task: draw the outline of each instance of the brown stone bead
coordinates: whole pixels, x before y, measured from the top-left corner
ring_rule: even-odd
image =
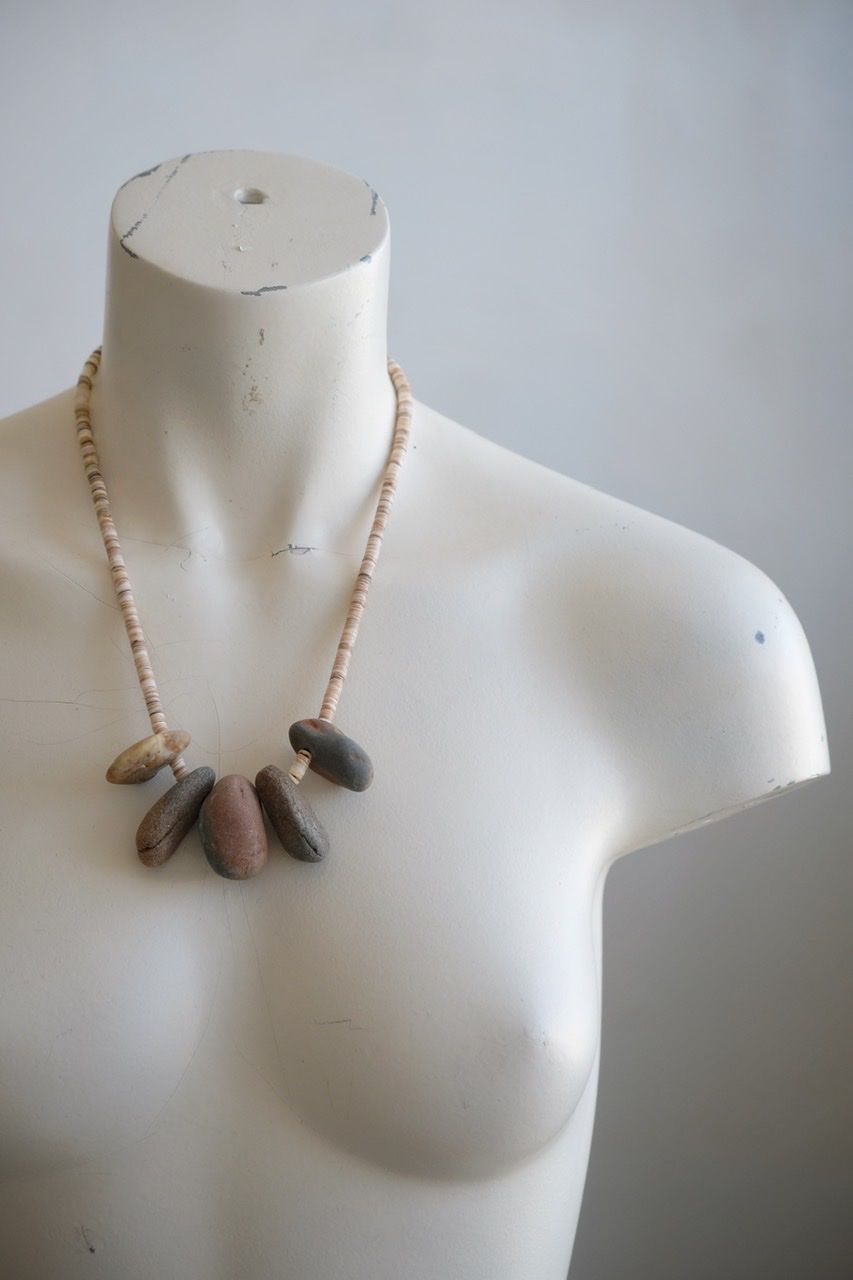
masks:
[[[123,784],[143,782],[151,778],[162,768],[177,758],[190,745],[191,737],[188,732],[178,729],[152,734],[130,745],[113,760],[106,773],[106,778],[109,782]]]
[[[323,858],[329,847],[328,835],[300,788],[282,769],[274,765],[268,765],[256,775],[255,786],[264,809],[286,852],[296,859],[308,862],[317,862]]]
[[[310,768],[322,776],[339,785],[354,791],[364,791],[370,784],[373,777],[373,766],[367,754],[359,744],[344,734],[333,723],[315,718],[299,720],[290,726],[289,737],[291,744],[297,752],[303,749],[311,753]]]
[[[268,846],[262,811],[255,788],[247,777],[237,774],[230,774],[220,778],[202,804],[199,819],[199,830],[202,846],[208,861],[213,870],[225,878],[239,880],[250,878],[262,870],[268,858]]]
[[[169,859],[196,821],[202,804],[215,782],[214,769],[204,766],[195,769],[179,780],[154,803],[141,822],[136,832],[136,847],[141,862],[148,867],[159,867]]]

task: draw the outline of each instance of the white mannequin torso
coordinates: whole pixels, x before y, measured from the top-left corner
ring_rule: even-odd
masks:
[[[2,430],[3,858],[0,1078],[3,1082],[0,1225],[10,1275],[244,1280],[434,1280],[562,1280],[569,1262],[591,1136],[597,1076],[602,882],[614,858],[828,772],[823,712],[809,647],[790,604],[762,571],[712,541],[505,450],[421,404],[416,387],[411,442],[336,722],[366,747],[377,773],[369,791],[354,796],[309,773],[302,785],[331,835],[330,856],[316,867],[287,859],[271,834],[270,863],[254,881],[224,882],[206,864],[194,830],[163,869],[143,869],[132,850],[135,825],[172,778],[110,788],[102,773],[117,751],[149,730],[74,435],[71,391],[6,421]],[[170,162],[124,186],[114,203],[104,361],[92,408],[107,483],[169,722],[194,734],[186,761],[252,777],[266,763],[289,764],[287,725],[317,711],[364,543],[393,424],[393,393],[384,371],[389,240],[385,209],[372,190],[345,174],[293,158],[225,151]],[[243,206],[232,193],[251,184],[269,197]]]

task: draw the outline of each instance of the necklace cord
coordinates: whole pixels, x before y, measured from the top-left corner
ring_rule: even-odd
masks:
[[[96,447],[91,418],[91,394],[103,351],[99,345],[89,356],[77,381],[74,404],[77,435],[117,599],[121,611],[153,734],[165,733],[168,727],[114,520]],[[395,494],[401,465],[408,446],[412,413],[412,396],[407,377],[398,363],[388,357],[388,372],[395,388],[397,403],[396,417],[389,457],[383,474],[378,502],[317,719],[333,723],[379,555],[391,505]],[[296,752],[288,774],[295,784],[302,780],[312,756],[304,749]],[[175,779],[180,780],[190,772],[179,754],[169,763]]]

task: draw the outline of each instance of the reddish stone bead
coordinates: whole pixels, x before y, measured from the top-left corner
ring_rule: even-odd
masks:
[[[261,808],[255,788],[247,777],[237,774],[229,774],[219,779],[202,804],[199,819],[199,831],[204,852],[212,869],[225,878],[239,880],[252,877],[264,868],[268,855],[268,842]]]

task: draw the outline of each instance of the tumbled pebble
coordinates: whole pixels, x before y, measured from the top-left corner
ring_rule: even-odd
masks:
[[[262,805],[286,852],[296,859],[308,862],[317,862],[323,858],[329,847],[328,835],[300,788],[282,769],[274,765],[269,765],[259,771],[255,779],[255,786]]]
[[[237,774],[229,774],[220,778],[203,802],[199,817],[199,830],[202,846],[208,861],[215,872],[225,878],[240,880],[252,877],[262,870],[267,861],[268,846],[262,811],[255,788],[247,777]]]
[[[373,777],[373,766],[367,754],[359,744],[344,734],[333,723],[315,718],[299,720],[290,726],[289,737],[292,746],[298,751],[304,749],[311,753],[310,768],[330,781],[354,791],[364,791],[370,784]]]
[[[137,829],[136,844],[138,855],[143,864],[149,867],[159,867],[169,859],[195,822],[202,804],[215,783],[215,771],[203,765],[188,773],[163,794],[148,811]]]
[[[180,728],[150,735],[130,745],[113,760],[106,773],[106,778],[109,782],[122,784],[143,782],[152,777],[162,768],[177,758],[191,743],[191,735]]]

